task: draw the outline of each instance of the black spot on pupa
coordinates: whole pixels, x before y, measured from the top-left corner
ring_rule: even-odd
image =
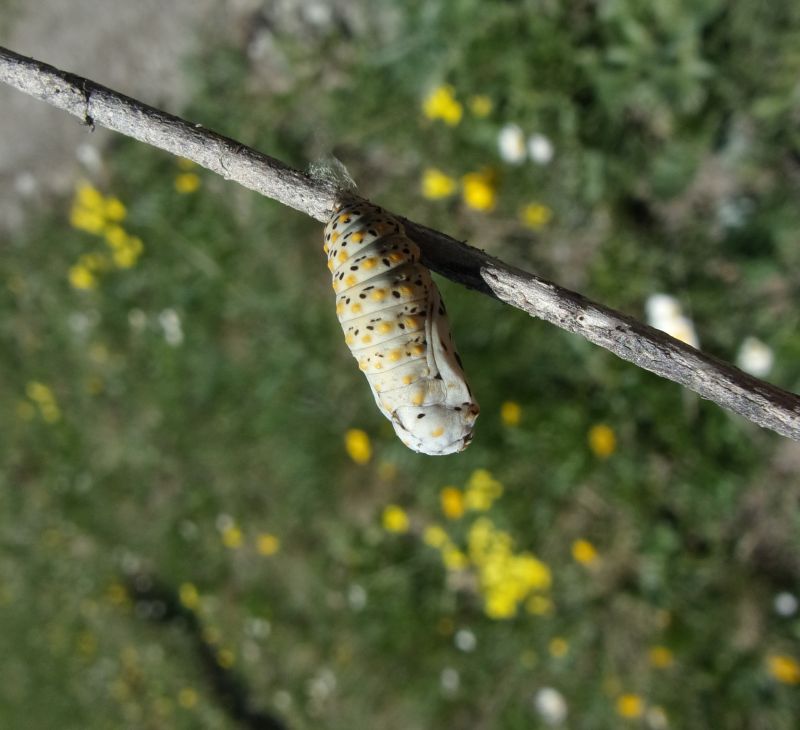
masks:
[[[357,336],[359,334],[359,330],[357,328],[354,333]]]
[[[383,258],[382,261],[383,264],[388,267],[391,265],[389,259],[387,258]]]
[[[423,413],[421,413],[417,415],[417,419],[420,419],[425,417],[425,414]]]
[[[463,363],[459,353],[454,351],[454,355],[456,360],[461,368],[463,369]]]
[[[439,373],[437,373],[435,377],[436,380],[443,380],[442,375]]]
[[[462,411],[461,410],[461,407],[455,407],[454,410],[458,412]]]
[[[405,329],[405,325],[403,323],[399,323],[398,326],[401,330],[403,330]]]
[[[374,326],[372,325],[367,325],[366,328],[367,330],[372,331],[374,330]]]
[[[366,299],[366,294],[364,293],[360,293],[359,296],[360,299]]]
[[[350,269],[352,271],[357,271],[359,269],[358,265],[353,265],[355,266],[351,266]]]
[[[395,290],[393,291],[392,292],[392,296],[399,299],[401,296],[400,292]]]

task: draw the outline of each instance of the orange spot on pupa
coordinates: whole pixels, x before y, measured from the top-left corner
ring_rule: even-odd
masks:
[[[400,360],[402,356],[402,351],[398,349],[389,352],[388,359],[393,362],[396,362]]]
[[[348,346],[350,346],[354,343],[354,339],[353,335],[349,334],[345,337],[345,341]]]
[[[348,223],[350,220],[350,216],[347,214],[343,214],[339,216],[338,221],[340,223]]]
[[[379,361],[377,362],[376,362],[374,366],[376,370],[381,370],[383,367],[382,363]]]
[[[357,314],[361,313],[362,309],[362,305],[359,303],[354,303],[351,307],[351,311],[352,313]]]
[[[411,347],[411,352],[416,355],[420,355],[424,353],[425,352],[425,348],[422,344],[417,344]]]
[[[409,297],[413,294],[413,292],[412,288],[404,285],[404,286],[399,287],[399,291],[402,296]]]
[[[412,405],[417,406],[421,406],[424,401],[424,395],[423,391],[418,391],[414,393],[411,399]]]
[[[370,270],[376,266],[377,261],[373,258],[368,258],[361,263],[362,269]]]
[[[347,260],[348,259],[348,255],[345,251],[341,251],[338,255],[337,257],[338,261],[343,262]]]
[[[412,383],[413,381],[413,376],[409,375],[405,375],[404,377],[403,375],[402,381],[404,385],[408,385]]]
[[[371,344],[372,340],[372,336],[370,335],[364,335],[361,340],[363,344]]]
[[[336,242],[340,236],[340,234],[338,231],[334,231],[331,236],[331,240],[330,238],[332,244]]]
[[[397,252],[393,252],[389,254],[389,259],[393,262],[399,262],[403,260],[405,256],[401,253]]]
[[[432,430],[430,435],[433,437],[438,437],[442,436],[444,432],[444,428],[443,427],[439,427],[433,430]]]
[[[357,279],[355,275],[351,274],[346,277],[344,281],[345,281],[346,286],[350,287],[355,285],[357,283]]]
[[[418,327],[418,320],[413,317],[408,317],[403,320],[403,323],[408,330],[416,330]]]
[[[392,331],[393,328],[391,324],[385,322],[378,325],[377,332],[380,334],[386,334]]]
[[[351,241],[354,243],[360,243],[362,242],[364,238],[364,234],[361,230],[351,235]]]
[[[330,260],[329,260],[327,264],[329,271],[333,271],[334,267],[334,262]]]
[[[345,306],[343,302],[339,302],[336,306],[336,313],[337,315],[341,315],[343,314],[345,310]]]
[[[383,289],[375,289],[372,293],[371,298],[376,301],[383,301],[386,297],[386,291]]]

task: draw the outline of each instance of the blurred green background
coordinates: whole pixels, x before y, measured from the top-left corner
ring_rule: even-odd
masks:
[[[405,450],[379,412],[341,337],[317,222],[142,144],[117,137],[99,158],[87,157],[73,193],[30,205],[25,224],[6,237],[0,262],[0,454],[0,726],[10,728],[669,728],[795,728],[800,714],[800,485],[798,445],[762,430],[565,332],[439,279],[470,380],[482,407],[473,444],[463,454],[435,459]],[[365,197],[642,319],[651,294],[673,295],[703,351],[759,369],[783,389],[800,390],[800,207],[800,5],[746,0],[609,0],[594,2],[435,0],[394,2],[250,3],[234,25],[209,24],[185,64],[193,85],[185,116],[301,168],[332,155],[344,162]],[[759,338],[762,358],[750,365],[740,348],[747,337]]]

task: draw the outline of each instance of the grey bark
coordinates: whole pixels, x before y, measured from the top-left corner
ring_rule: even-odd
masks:
[[[450,237],[401,217],[410,236],[420,245],[424,264],[447,278],[492,297],[585,338],[636,365],[682,385],[757,424],[795,440],[800,440],[800,397],[747,374],[729,364],[693,348],[630,317],[503,262]],[[0,80],[47,103],[69,112],[88,125],[100,125],[193,161],[214,172],[323,222],[328,218],[337,200],[336,183],[298,171],[268,156],[228,138],[89,81],[0,47]]]

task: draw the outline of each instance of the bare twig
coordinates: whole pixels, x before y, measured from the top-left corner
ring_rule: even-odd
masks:
[[[800,441],[800,397],[748,375],[733,366],[697,350],[634,319],[507,264],[432,229],[404,219],[409,234],[421,247],[424,263],[447,278],[481,292],[577,334],[635,364],[686,387],[757,424]],[[307,175],[244,145],[84,79],[0,48],[0,79],[22,91],[77,116],[87,125],[98,124],[191,160],[235,182],[296,209],[320,221],[326,220],[335,204],[337,192],[333,183]]]

